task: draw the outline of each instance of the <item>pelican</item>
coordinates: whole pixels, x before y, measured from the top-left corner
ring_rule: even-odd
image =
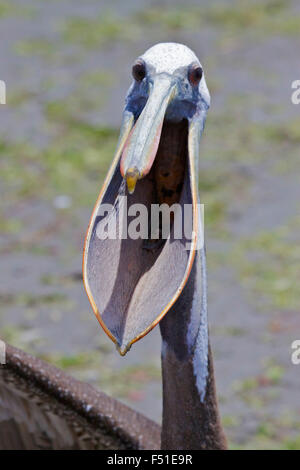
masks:
[[[94,312],[101,326],[115,344],[121,356],[126,354],[134,343],[147,334],[159,323],[162,339],[163,411],[161,449],[224,449],[226,445],[218,410],[212,360],[208,337],[206,287],[206,264],[204,247],[199,242],[203,237],[198,191],[199,155],[199,144],[210,102],[210,96],[201,64],[192,50],[182,44],[162,43],[152,47],[136,60],[132,68],[133,82],[127,94],[117,150],[93,211],[86,237],[83,260],[83,276],[85,288]],[[181,210],[174,211],[168,237],[162,238],[159,224],[154,238],[149,237],[149,228],[139,237],[130,237],[124,227],[129,228],[129,214],[133,215],[136,203],[150,210],[155,205],[179,206]],[[182,225],[182,216],[186,208],[191,208],[187,233],[185,229],[181,238],[175,237],[175,227]],[[117,227],[112,237],[99,236],[99,228],[114,219]],[[113,208],[104,213],[103,206]],[[123,201],[126,197],[126,209]]]
[[[216,393],[212,358],[208,334],[206,288],[206,262],[198,190],[198,171],[199,144],[210,102],[202,66],[194,53],[184,45],[172,43],[154,45],[135,61],[132,68],[133,82],[127,94],[117,150],[92,214],[85,241],[83,257],[83,275],[84,285],[93,310],[101,326],[114,343],[121,355],[126,354],[135,342],[147,334],[159,323],[162,339],[163,412],[162,427],[88,385],[73,379],[58,369],[11,346],[6,344],[6,364],[0,367],[0,449],[64,448],[131,449],[226,449],[226,440],[221,426]],[[157,225],[150,215],[147,226],[140,236],[130,236],[130,226],[137,204],[151,212],[152,206],[164,206],[170,209],[170,230],[164,236],[161,216]],[[187,218],[189,222],[178,238],[176,231]],[[115,227],[107,236],[103,236],[107,225]]]

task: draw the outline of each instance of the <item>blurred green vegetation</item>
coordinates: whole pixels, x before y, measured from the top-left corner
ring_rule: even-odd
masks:
[[[294,243],[291,243],[290,235],[294,230],[298,232],[300,227],[300,218],[293,218],[288,226],[283,226],[276,230],[266,231],[259,233],[253,237],[241,240],[233,250],[232,255],[232,260],[238,271],[240,279],[243,285],[251,291],[252,295],[258,294],[256,302],[262,301],[260,307],[266,310],[275,309],[275,311],[288,310],[298,310],[300,298],[298,282],[299,278],[300,252],[300,247]]]
[[[187,8],[183,6],[153,6],[140,10],[136,13],[120,18],[113,10],[108,8],[92,18],[72,17],[65,22],[61,22],[55,43],[41,38],[22,41],[16,44],[16,52],[25,55],[37,54],[49,59],[54,56],[58,48],[67,43],[80,46],[87,50],[95,48],[102,48],[116,41],[125,41],[130,42],[137,41],[155,30],[159,33],[160,40],[167,40],[170,33],[186,31],[196,31],[203,27],[218,28],[220,36],[224,35],[244,34],[248,33],[263,37],[267,35],[298,35],[300,15],[290,13],[288,0],[267,0],[251,2],[244,0],[236,0],[229,3],[214,3],[197,6],[191,5]],[[3,5],[3,13],[9,12],[9,8]]]
[[[37,197],[41,199],[50,200],[56,195],[61,193],[72,196],[74,203],[81,205],[88,205],[92,203],[104,177],[114,152],[118,134],[116,129],[98,127],[74,121],[69,123],[59,112],[65,109],[62,103],[53,103],[48,109],[50,114],[57,116],[57,112],[64,123],[62,133],[50,145],[43,149],[39,149],[26,144],[2,144],[0,151],[2,156],[0,165],[1,171],[1,178],[13,189],[11,197],[16,200],[25,197]],[[10,221],[6,229],[11,230],[14,222]]]
[[[116,15],[108,11],[92,19],[74,18],[70,19],[63,27],[63,40],[73,43],[78,43],[87,48],[103,46],[113,41],[122,41],[132,39],[135,34],[134,28],[138,26],[133,21],[124,19],[120,20]]]
[[[298,34],[298,18],[290,14],[287,9],[289,2],[284,0],[271,0],[250,2],[246,0],[240,0],[228,3],[213,3],[187,9],[183,6],[170,8],[153,7],[142,12],[137,15],[137,19],[146,25],[158,25],[169,30],[188,29],[197,29],[203,25],[215,27],[232,32],[255,28],[255,33],[265,34],[266,33],[274,34],[279,33]]]
[[[48,40],[43,39],[39,38],[37,39],[30,39],[17,42],[14,46],[14,49],[17,54],[27,56],[36,56],[34,55],[40,56],[47,60],[51,59],[56,53],[57,46]]]
[[[33,7],[22,5],[23,6],[17,5],[19,6],[12,4],[12,3],[5,0],[0,0],[0,18],[3,18],[15,15],[17,16],[28,17],[32,16],[35,14],[35,10]]]

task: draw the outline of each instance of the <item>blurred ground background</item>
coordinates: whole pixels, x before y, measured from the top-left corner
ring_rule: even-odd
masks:
[[[159,422],[161,418],[160,344],[158,328],[135,346],[125,358],[120,358],[94,317],[83,288],[81,277],[81,259],[84,236],[93,205],[114,152],[125,94],[130,82],[131,63],[153,43],[164,41],[183,42],[195,50],[204,67],[212,101],[201,149],[200,195],[204,204],[208,260],[210,325],[222,419],[232,448],[300,448],[300,368],[291,364],[291,341],[300,338],[299,291],[300,239],[299,184],[300,107],[291,104],[291,82],[300,78],[299,36],[300,28],[300,2],[281,0],[208,2],[90,0],[0,0],[0,78],[7,83],[7,106],[0,106],[0,246],[1,256],[0,289],[0,334],[3,339],[47,360],[114,396]]]

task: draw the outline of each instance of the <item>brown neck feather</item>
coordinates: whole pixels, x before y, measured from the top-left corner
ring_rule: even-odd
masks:
[[[208,355],[208,372],[205,395],[202,401],[198,390],[194,367],[194,355],[198,353],[195,347],[190,348],[187,342],[188,327],[191,317],[192,303],[195,293],[196,282],[200,282],[196,268],[196,258],[189,280],[177,302],[160,323],[163,344],[162,355],[163,394],[162,449],[190,450],[205,449],[226,449],[226,439],[220,421],[216,394],[212,354],[209,346]],[[197,336],[197,332],[195,332],[195,342]]]

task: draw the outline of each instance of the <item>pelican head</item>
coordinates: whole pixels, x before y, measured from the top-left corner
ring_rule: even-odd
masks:
[[[92,214],[85,242],[83,262],[83,273],[85,288],[95,314],[101,325],[123,355],[127,352],[132,344],[150,331],[163,317],[179,297],[188,279],[194,261],[201,224],[198,203],[198,165],[199,143],[210,101],[202,66],[194,52],[184,45],[173,43],[162,43],[152,47],[135,61],[132,68],[133,81],[127,95],[117,150]],[[174,233],[175,227],[180,225],[179,217],[183,217],[179,211],[170,215],[171,227],[168,236],[162,239],[160,226],[156,227],[159,235],[153,236],[151,221],[146,231],[141,230],[139,237],[131,237],[128,230],[137,203],[150,211],[153,205],[164,205],[170,208],[174,204],[183,209],[190,205],[190,228],[184,231],[179,239]],[[99,236],[102,227],[111,225],[112,221],[117,224],[112,236]]]
[[[129,192],[133,192],[137,180],[146,176],[151,169],[158,149],[164,120],[176,122],[192,118],[198,110],[208,108],[210,99],[201,64],[193,52],[184,45],[171,43],[154,45],[143,55],[137,59],[132,68],[134,80],[126,99],[126,108],[138,118],[121,159],[121,175],[126,179]]]

